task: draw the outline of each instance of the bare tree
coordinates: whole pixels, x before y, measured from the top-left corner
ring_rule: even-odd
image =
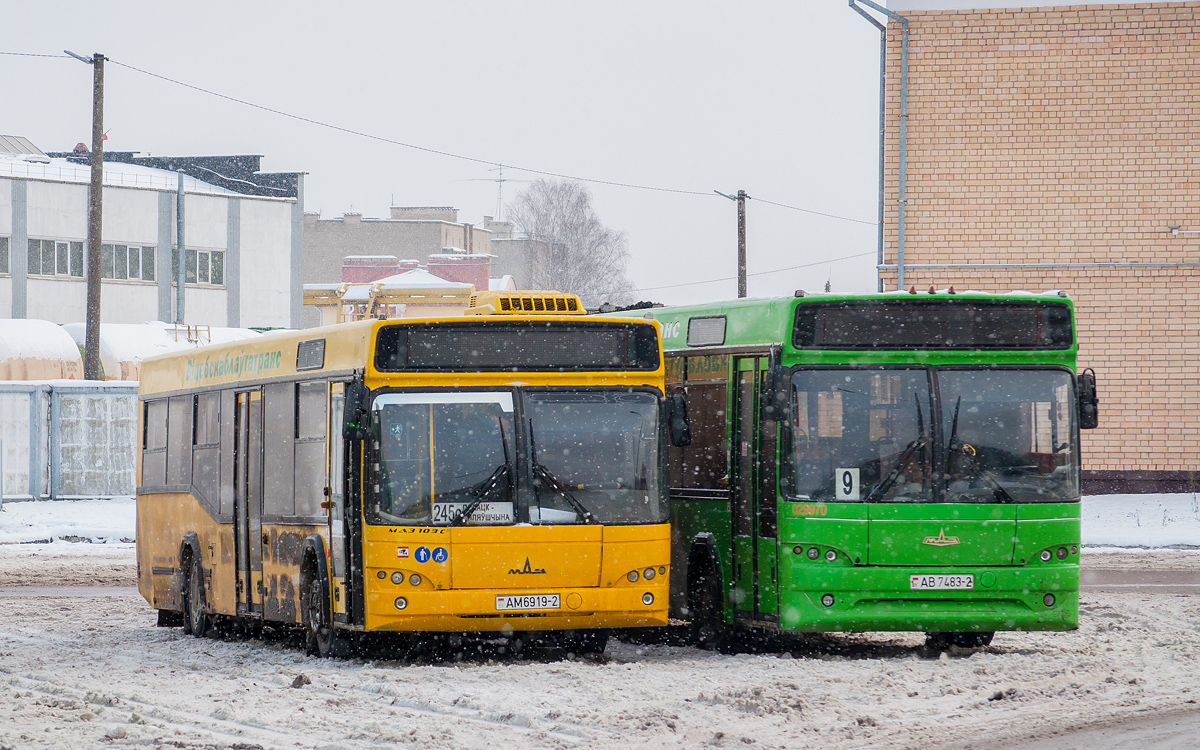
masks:
[[[591,206],[591,193],[576,181],[542,179],[531,183],[508,207],[510,221],[530,242],[530,285],[536,289],[552,289],[579,295],[585,306],[594,307],[605,302],[625,304],[632,300],[634,287],[625,274],[628,257],[625,233],[604,227]]]

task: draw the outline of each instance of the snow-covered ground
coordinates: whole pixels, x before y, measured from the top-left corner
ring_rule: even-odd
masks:
[[[551,653],[515,657],[503,650],[465,657],[450,651],[414,658],[311,659],[288,637],[199,639],[183,635],[180,628],[155,628],[155,614],[140,597],[49,594],[0,586],[0,747],[11,748],[538,748],[923,748],[1004,748],[1073,728],[1176,719],[1199,716],[1200,597],[1144,593],[1083,593],[1080,630],[1068,633],[1000,633],[986,650],[926,654],[919,634],[814,635],[778,644],[763,652],[726,655],[686,647],[613,641],[600,660],[570,660]],[[46,587],[76,581],[57,558],[15,557],[18,549],[74,547],[89,552],[128,550],[126,545],[10,545],[0,553],[0,570],[16,562]],[[1188,560],[1200,575],[1200,552],[1165,553]],[[112,579],[133,574],[116,565]],[[97,566],[103,559],[80,553]]]
[[[11,542],[70,537],[110,543],[0,543],[0,748],[484,748],[893,748],[1014,748],[1041,737],[1039,748],[1067,747],[1043,738],[1079,727],[1149,726],[1142,736],[1164,721],[1195,727],[1200,716],[1200,598],[1138,589],[1082,592],[1080,630],[1068,633],[999,633],[986,649],[927,654],[920,633],[829,634],[768,643],[756,653],[720,654],[675,645],[639,645],[614,639],[599,660],[573,660],[554,653],[464,652],[451,649],[398,659],[393,651],[334,661],[307,657],[291,635],[199,640],[155,625],[155,614],[135,591],[134,545],[117,540],[132,537],[134,503],[123,501],[7,504],[0,516],[0,540]],[[1084,570],[1188,570],[1200,582],[1200,527],[1191,495],[1086,498],[1083,540],[1091,545],[1081,557]]]
[[[1082,502],[1082,542],[1087,547],[1180,548],[1200,548],[1200,495],[1190,493],[1170,494],[1085,496]],[[107,542],[132,542],[135,534],[135,503],[133,497],[105,500],[6,503],[0,514],[0,544],[56,540]]]

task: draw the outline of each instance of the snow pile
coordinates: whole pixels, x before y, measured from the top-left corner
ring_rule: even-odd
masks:
[[[118,497],[107,499],[74,501],[70,500],[14,502],[5,503],[0,514],[0,544],[43,542],[54,540],[106,543],[134,542],[136,505],[134,497]]]
[[[1175,547],[1200,547],[1200,495],[1193,493],[1172,494],[1085,496],[1082,509],[1082,541],[1084,545],[1152,548]]]

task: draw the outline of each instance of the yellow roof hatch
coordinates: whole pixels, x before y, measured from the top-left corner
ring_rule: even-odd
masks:
[[[587,314],[577,295],[550,291],[487,291],[474,294],[470,297],[470,307],[462,314],[467,315],[527,315],[531,314],[580,315]]]

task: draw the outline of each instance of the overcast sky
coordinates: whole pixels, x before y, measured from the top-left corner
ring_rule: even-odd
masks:
[[[878,32],[841,0],[743,3],[651,2],[307,2],[269,3],[210,0],[204,3],[58,2],[8,4],[0,31],[0,52],[105,54],[112,60],[286,112],[398,141],[484,160],[586,178],[706,193],[688,195],[588,183],[602,222],[627,233],[631,276],[641,299],[678,303],[736,296],[736,282],[694,283],[736,275],[736,205],[709,192],[745,190],[753,197],[868,222],[855,224],[750,201],[747,224],[750,295],[791,294],[795,288],[874,291],[877,205]],[[454,205],[462,222],[497,214],[497,174],[487,165],[426,153],[288,119],[203,94],[110,63],[106,69],[106,148],[162,155],[262,154],[264,171],[307,171],[305,208],[331,218],[353,209],[368,217],[387,217],[388,205]],[[44,150],[65,150],[90,139],[91,72],[76,60],[0,56],[0,133],[25,136]],[[516,181],[503,184],[505,203],[524,186]],[[514,168],[505,178],[537,179]],[[817,262],[806,269],[760,273]]]

